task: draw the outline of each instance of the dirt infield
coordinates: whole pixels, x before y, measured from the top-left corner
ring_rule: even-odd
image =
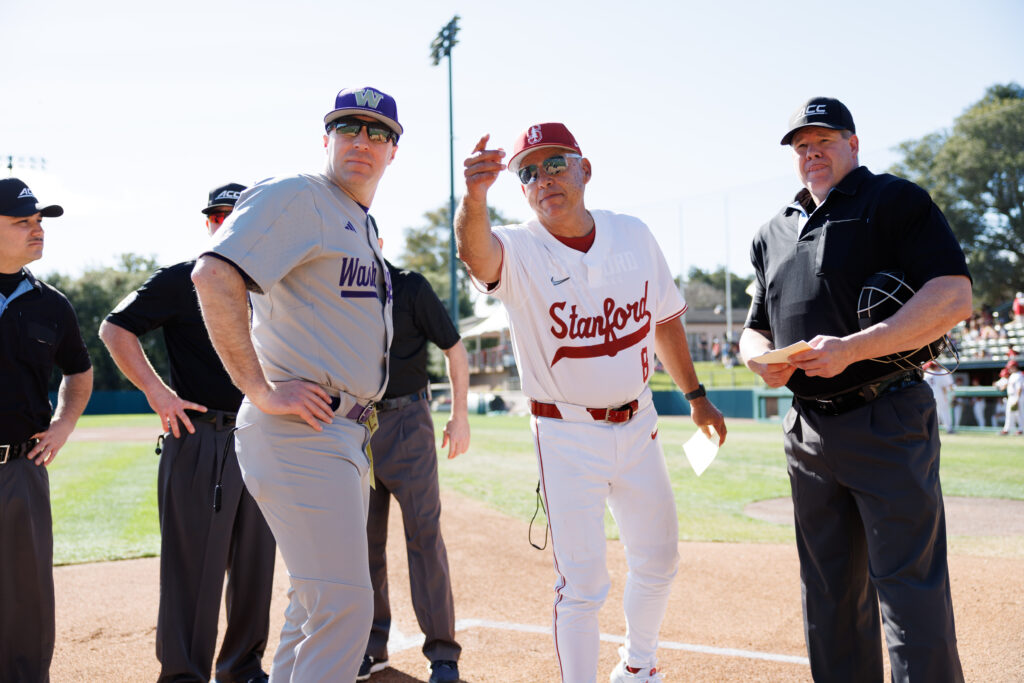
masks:
[[[682,562],[661,636],[660,666],[668,681],[809,681],[802,635],[797,558],[793,545],[681,543]],[[464,649],[460,665],[464,681],[539,683],[558,679],[549,629],[554,576],[549,551],[539,552],[527,545],[527,521],[508,518],[474,501],[443,493],[443,527],[449,550],[460,642]],[[82,681],[154,681],[158,673],[154,641],[158,586],[158,559],[148,559],[58,567],[55,571],[57,607],[57,647],[51,674],[55,683]],[[961,655],[968,681],[1024,681],[1024,557],[977,557],[953,555],[950,562]],[[392,515],[389,550],[395,633],[392,638],[391,669],[374,676],[373,681],[395,683],[427,680],[426,662],[419,650],[418,629],[411,607],[399,515]],[[601,617],[602,644],[601,669],[608,672],[616,660],[616,638],[622,635],[621,597],[626,571],[621,544],[610,541],[608,548],[613,587]],[[270,660],[282,622],[287,579],[280,558],[277,568],[271,637],[266,662]]]

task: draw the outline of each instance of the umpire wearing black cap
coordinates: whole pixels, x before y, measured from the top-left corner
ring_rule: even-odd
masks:
[[[816,681],[880,681],[883,676],[879,615],[879,602],[894,681],[962,681],[947,567],[944,509],[939,479],[939,444],[935,403],[919,369],[895,364],[883,357],[928,345],[971,314],[971,281],[962,251],[940,210],[921,187],[889,174],[875,175],[858,162],[859,142],[850,110],[835,98],[815,97],[800,105],[780,143],[790,145],[802,188],[795,199],[756,233],[751,250],[757,285],[740,344],[746,364],[772,387],[787,385],[795,397],[783,423],[801,569],[805,633],[812,672]],[[881,271],[900,271],[916,293],[890,317],[860,330],[856,303],[866,279]],[[812,347],[781,362],[758,362],[759,355],[804,340]]]
[[[159,681],[209,681],[214,661],[222,588],[227,571],[227,626],[215,669],[218,683],[241,683],[266,681],[261,664],[269,630],[269,612],[276,546],[272,534],[254,500],[243,485],[234,447],[233,429],[242,394],[230,380],[210,342],[190,277],[195,260],[160,269],[136,291],[127,296],[103,322],[99,333],[119,368],[145,395],[167,431],[159,439],[161,458],[158,479],[158,501],[161,529],[161,587],[155,648],[162,667]],[[237,183],[212,189],[204,212],[209,235],[223,224],[245,187]],[[170,386],[166,386],[147,359],[137,337],[162,327],[170,364]]]
[[[74,312],[65,295],[35,278],[25,265],[42,257],[44,241],[42,218],[63,216],[62,206],[41,206],[28,186],[17,178],[0,179],[0,681],[31,683],[48,681],[55,639],[54,592],[52,567],[53,539],[47,468],[67,440],[91,396],[93,371]],[[63,373],[56,410],[52,411],[47,386],[54,365]]]

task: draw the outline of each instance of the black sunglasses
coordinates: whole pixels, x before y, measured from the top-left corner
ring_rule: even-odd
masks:
[[[346,137],[356,137],[365,126],[368,138],[375,143],[384,143],[390,140],[397,143],[398,135],[384,124],[377,121],[366,121],[353,117],[343,117],[329,124],[329,128]]]
[[[540,167],[542,167],[545,173],[550,176],[556,176],[563,172],[568,166],[568,159],[573,158],[580,159],[583,157],[578,154],[560,154],[549,157],[541,162]],[[527,185],[534,181],[538,176],[538,164],[529,164],[531,165],[520,167],[516,172],[522,184]]]

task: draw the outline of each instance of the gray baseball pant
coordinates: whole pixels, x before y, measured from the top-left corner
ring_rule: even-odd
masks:
[[[53,555],[52,521],[47,468],[20,457],[0,466],[0,681],[15,681],[27,683],[48,683],[55,640],[55,606],[52,561]]]
[[[373,596],[369,576],[366,543],[366,519],[369,489],[368,462],[364,450],[370,436],[366,427],[339,415],[319,433],[296,416],[266,415],[246,400],[239,411],[236,442],[243,479],[269,524],[289,572],[290,585],[286,620],[270,674],[273,682],[354,681],[363,658],[373,614]]]

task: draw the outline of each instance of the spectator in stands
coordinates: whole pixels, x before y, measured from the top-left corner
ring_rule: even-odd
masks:
[[[1015,327],[1024,327],[1024,292],[1017,291],[1012,306]]]

